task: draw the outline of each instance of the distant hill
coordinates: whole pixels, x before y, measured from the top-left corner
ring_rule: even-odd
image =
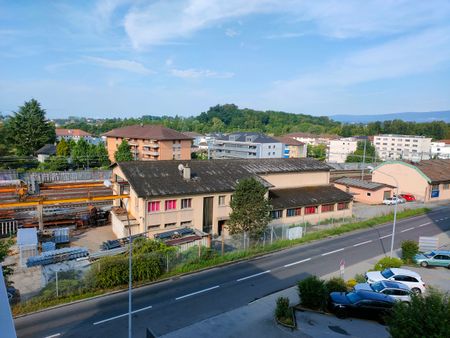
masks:
[[[334,115],[330,116],[331,120],[347,123],[365,123],[379,121],[385,121],[399,119],[404,121],[417,122],[421,123],[425,122],[440,121],[445,121],[446,123],[450,123],[450,110],[446,111],[419,112],[405,112],[388,114],[374,115]]]

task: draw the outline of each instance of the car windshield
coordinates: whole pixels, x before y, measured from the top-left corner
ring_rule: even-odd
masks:
[[[381,272],[382,276],[387,279],[393,276],[395,274],[391,271],[392,270],[388,268]]]
[[[376,292],[381,292],[384,288],[383,284],[380,282],[376,282],[371,285],[372,290]]]
[[[346,294],[347,297],[351,303],[355,303],[361,300],[361,298],[357,293],[353,292],[350,292]]]

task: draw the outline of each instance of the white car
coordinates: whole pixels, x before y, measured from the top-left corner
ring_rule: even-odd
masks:
[[[404,203],[404,200],[396,197],[391,197],[393,198],[387,198],[383,200],[383,204],[387,205],[391,205]]]
[[[372,284],[379,281],[386,280],[390,280],[400,282],[406,285],[410,288],[413,293],[419,294],[425,292],[425,284],[422,280],[421,276],[417,273],[413,271],[405,269],[397,268],[388,268],[382,271],[371,271],[366,273],[366,277],[367,283]]]
[[[410,288],[406,285],[402,283],[394,281],[383,280],[383,281],[376,282],[371,284],[367,283],[360,283],[355,285],[354,288],[355,291],[362,291],[360,290],[371,291],[381,293],[390,296],[399,301],[410,303],[411,301],[411,295],[410,297],[411,292]]]

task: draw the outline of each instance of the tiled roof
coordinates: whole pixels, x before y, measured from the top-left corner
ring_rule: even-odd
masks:
[[[280,209],[314,205],[350,201],[353,199],[352,195],[330,185],[324,185],[320,186],[314,186],[297,188],[283,189],[278,189],[269,191],[269,200],[274,209]]]
[[[425,160],[421,161],[414,166],[424,173],[432,182],[446,182],[450,181],[450,159],[435,159],[431,160]]]
[[[166,128],[160,125],[135,125],[114,129],[103,134],[103,136],[110,137],[118,137],[138,139],[161,140],[192,140],[193,138],[182,133],[172,129]]]
[[[334,183],[352,187],[375,191],[387,187],[392,188],[394,187],[383,183],[374,182],[366,181],[358,179],[345,177],[343,177],[334,181]]]
[[[274,139],[286,145],[293,146],[300,146],[306,144],[304,143],[299,141],[291,137],[285,136],[281,136],[279,137],[274,137]]]
[[[51,155],[55,155],[56,153],[56,146],[53,144],[46,144],[38,150],[37,149],[36,154]]]
[[[198,160],[182,161],[137,161],[117,163],[132,187],[139,197],[147,197],[212,193],[234,191],[238,181],[245,178],[253,177],[257,179],[266,187],[271,187],[270,183],[259,177],[258,174],[316,171],[329,171],[329,167],[324,163],[316,160],[305,158],[299,159],[294,158],[290,159],[256,159],[216,160],[202,161]],[[191,173],[191,180],[184,180],[178,168],[180,164],[190,167]]]
[[[202,137],[204,135],[200,134],[201,133],[186,131],[188,132],[184,132],[182,133],[189,137],[194,138],[198,137]]]
[[[84,131],[80,129],[70,129],[56,128],[55,130],[57,138],[59,136],[68,136],[85,137],[92,136],[91,134]]]
[[[341,138],[337,135],[329,134],[315,134],[303,132],[293,132],[295,133],[290,133],[285,135],[285,136],[290,137],[309,138],[314,138],[333,139],[337,139]]]

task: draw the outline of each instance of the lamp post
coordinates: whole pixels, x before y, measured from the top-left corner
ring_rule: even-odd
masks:
[[[128,294],[128,338],[132,338],[132,239],[130,219],[129,218],[127,208],[127,203],[123,199],[119,197],[119,199],[124,203],[125,207],[126,214],[128,226],[129,244],[129,273]],[[120,197],[120,193],[114,190],[112,182],[106,179],[103,184],[107,187],[112,189]]]
[[[395,235],[396,223],[397,213],[398,197],[398,193],[399,185],[397,179],[393,176],[384,172],[380,171],[378,171],[378,172],[392,178],[395,182],[396,186],[396,197],[394,207],[394,214],[393,225],[391,242],[390,255],[391,259],[393,256],[393,251]],[[372,166],[368,166],[368,170],[369,169],[371,173],[375,170]]]

